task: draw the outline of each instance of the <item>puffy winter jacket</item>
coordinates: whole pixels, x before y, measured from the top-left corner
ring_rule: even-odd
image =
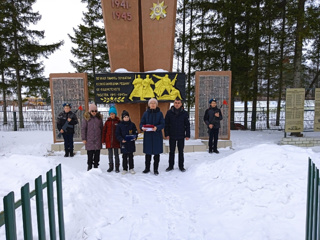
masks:
[[[78,125],[78,120],[76,114],[75,114],[71,111],[70,111],[67,113],[64,111],[58,115],[57,122],[57,127],[59,131],[61,130],[64,125],[67,121],[68,118],[71,118],[71,121],[67,124],[70,125],[73,127],[67,127],[66,132],[68,134],[74,134],[74,127],[77,123]]]
[[[84,115],[84,119],[82,122],[81,134],[82,140],[86,140],[87,141],[86,146],[85,145],[86,150],[100,150],[102,147],[102,134],[103,126],[102,117],[99,112],[95,115],[97,116],[93,116],[88,112],[87,111]]]
[[[173,105],[170,110],[167,111],[165,118],[165,134],[166,138],[168,136],[173,139],[184,139],[185,137],[190,138],[190,128],[189,115],[187,111],[185,111],[183,107],[176,109]]]
[[[102,139],[102,143],[104,143],[106,144],[106,148],[120,148],[120,144],[116,137],[116,128],[119,123],[120,123],[120,119],[117,117],[116,116],[113,120],[109,117],[105,123],[103,129]]]

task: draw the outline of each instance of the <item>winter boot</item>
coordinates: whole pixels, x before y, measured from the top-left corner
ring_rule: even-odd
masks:
[[[145,170],[142,172],[145,173],[145,174],[150,172],[151,157],[151,155],[146,155],[145,158]]]
[[[67,150],[65,150],[65,154],[64,157],[69,157],[69,151]]]
[[[109,172],[113,171],[114,166],[113,163],[109,163],[109,169],[106,171]]]
[[[119,167],[121,165],[117,164],[115,166],[115,172],[118,173],[120,172]]]
[[[73,157],[74,155],[74,154],[73,150],[70,150],[70,157]]]
[[[169,166],[166,170],[166,172],[172,171],[174,168],[173,167],[169,165]]]
[[[87,171],[91,170],[92,168],[92,164],[88,164]]]
[[[155,155],[154,158],[154,173],[155,175],[159,175],[158,169],[159,165],[160,157],[159,155]]]

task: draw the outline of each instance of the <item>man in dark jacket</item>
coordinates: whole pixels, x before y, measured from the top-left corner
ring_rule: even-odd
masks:
[[[71,110],[72,105],[68,103],[64,103],[63,106],[64,107],[64,111],[60,113],[57,119],[57,127],[60,133],[62,133],[64,140],[65,153],[64,157],[73,157],[74,155],[73,151],[74,147],[73,138],[74,132],[74,126],[79,123],[78,122],[77,116]],[[67,122],[67,126],[66,131],[62,129]]]
[[[168,140],[169,138],[169,146],[170,150],[169,157],[169,166],[166,170],[167,172],[174,169],[174,162],[176,145],[178,146],[178,150],[179,154],[178,161],[179,168],[182,172],[186,171],[184,167],[184,143],[185,145],[184,139],[189,140],[190,136],[190,128],[189,115],[187,111],[185,111],[182,105],[182,101],[178,98],[174,102],[174,106],[172,106],[170,110],[167,111],[165,118],[165,135]]]
[[[220,121],[223,119],[221,111],[217,106],[217,103],[216,99],[210,99],[209,101],[210,107],[205,111],[204,120],[205,124],[208,126],[209,140],[209,153],[213,153],[213,152],[218,154],[219,152],[217,149],[218,138],[220,125]]]

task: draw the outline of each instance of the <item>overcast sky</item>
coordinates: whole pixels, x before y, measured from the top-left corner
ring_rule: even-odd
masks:
[[[44,59],[45,71],[44,76],[48,78],[50,73],[62,73],[75,72],[75,70],[70,63],[69,59],[73,58],[70,51],[72,46],[71,40],[69,39],[68,34],[74,35],[73,28],[75,28],[82,23],[82,19],[83,13],[86,9],[84,4],[82,4],[80,0],[59,0],[51,1],[43,0],[39,0],[33,5],[33,9],[35,12],[37,11],[41,14],[42,18],[34,28],[38,30],[45,30],[45,37],[41,44],[50,44],[55,43],[59,41],[64,40],[64,45],[58,50],[54,53],[50,55],[48,59]]]

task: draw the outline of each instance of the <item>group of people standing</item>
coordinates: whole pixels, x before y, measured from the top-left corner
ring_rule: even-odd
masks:
[[[87,151],[87,157],[88,171],[93,168],[98,168],[100,160],[100,151],[104,143],[108,149],[109,165],[107,172],[120,172],[119,148],[122,154],[122,160],[123,174],[129,172],[134,175],[134,152],[136,151],[135,142],[138,136],[138,131],[136,126],[130,119],[129,111],[124,110],[121,115],[121,121],[117,115],[117,109],[113,106],[110,107],[108,120],[103,124],[102,115],[99,113],[95,104],[89,104],[89,111],[85,113],[81,128],[81,137]],[[143,152],[145,155],[145,168],[142,172],[146,174],[150,172],[152,157],[153,155],[153,173],[158,176],[159,172],[160,153],[163,153],[163,135],[162,130],[164,130],[165,137],[169,140],[169,146],[170,150],[169,157],[169,165],[166,171],[173,171],[175,162],[175,150],[178,146],[178,167],[181,172],[185,172],[184,161],[184,150],[185,140],[190,140],[190,125],[188,112],[184,109],[183,104],[180,98],[175,99],[173,105],[167,112],[165,118],[159,108],[157,99],[151,98],[148,102],[148,107],[141,119],[139,129],[144,132],[143,143]],[[217,149],[217,143],[220,124],[222,117],[221,111],[217,108],[215,99],[210,99],[210,107],[205,111],[204,122],[208,125],[209,141],[209,153],[219,153]],[[58,129],[63,135],[65,142],[65,157],[73,156],[73,139],[71,144],[69,135],[73,136],[74,131],[65,131],[61,128],[67,121],[69,125],[76,125],[78,121],[75,114],[71,115],[71,104],[65,104],[63,112],[59,115],[57,125]]]

